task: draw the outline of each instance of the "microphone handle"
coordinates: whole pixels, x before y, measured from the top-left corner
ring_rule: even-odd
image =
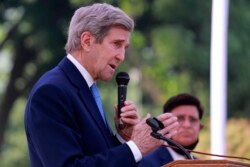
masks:
[[[124,105],[124,103],[126,99],[127,90],[127,86],[125,85],[118,85],[118,111],[119,125],[118,125],[120,129],[123,129],[124,127],[124,125],[120,118],[121,110],[121,109]]]
[[[121,109],[124,105],[124,103],[126,99],[126,95],[127,89],[126,85],[119,85],[118,88],[118,118],[120,118],[121,110]]]

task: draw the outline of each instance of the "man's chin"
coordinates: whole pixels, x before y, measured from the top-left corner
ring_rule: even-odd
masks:
[[[181,139],[177,140],[173,139],[175,141],[184,146],[187,146],[194,143],[194,141],[190,139],[184,138],[186,139]]]
[[[113,77],[113,75],[105,75],[101,77],[101,80],[106,82],[110,81]]]

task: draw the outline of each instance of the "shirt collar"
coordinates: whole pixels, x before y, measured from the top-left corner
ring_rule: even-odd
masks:
[[[89,73],[84,67],[84,66],[81,65],[71,54],[67,54],[67,58],[72,62],[79,71],[83,77],[86,81],[89,87],[91,87],[94,82],[95,84],[95,82],[92,77]]]
[[[177,153],[171,148],[167,147],[166,150],[167,148],[169,152],[174,160],[185,160],[186,159],[185,156],[181,155]]]

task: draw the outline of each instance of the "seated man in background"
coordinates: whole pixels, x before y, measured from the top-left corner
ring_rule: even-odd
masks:
[[[194,96],[186,93],[183,93],[172,97],[164,104],[163,111],[165,113],[170,112],[178,118],[179,125],[177,134],[171,139],[180,144],[185,148],[191,150],[195,148],[198,143],[199,139],[199,133],[203,126],[200,121],[201,121],[203,114],[203,109],[201,105],[199,100]],[[144,167],[159,167],[165,165],[165,164],[175,160],[183,160],[187,157],[179,150],[164,146],[161,146],[153,152],[145,156],[141,161],[139,166]]]

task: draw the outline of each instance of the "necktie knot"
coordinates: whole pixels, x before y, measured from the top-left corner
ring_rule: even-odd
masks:
[[[91,86],[91,90],[93,97],[94,95],[95,101],[97,98],[101,98],[100,97],[99,91],[96,84],[95,83]]]

